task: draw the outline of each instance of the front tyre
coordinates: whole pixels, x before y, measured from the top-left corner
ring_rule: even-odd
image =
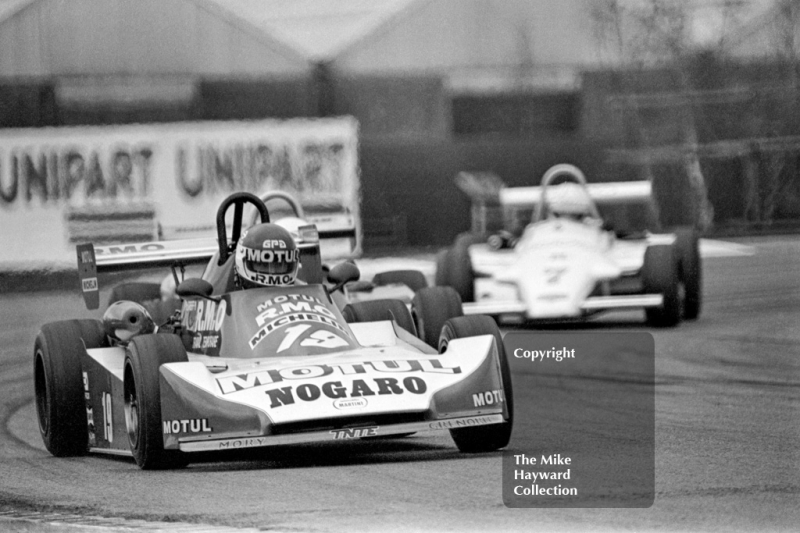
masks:
[[[434,348],[438,348],[440,333],[445,322],[451,318],[463,316],[463,307],[458,293],[452,287],[427,287],[418,291],[412,300],[411,313],[414,320],[419,338]]]
[[[508,415],[507,421],[502,423],[468,428],[451,429],[450,433],[459,451],[466,453],[479,453],[492,451],[508,446],[513,426],[513,396],[511,376],[500,331],[495,321],[491,317],[480,315],[473,315],[454,318],[446,321],[442,329],[439,342],[439,353],[444,353],[447,349],[449,342],[454,339],[470,337],[489,334],[494,336],[498,352],[504,398]]]
[[[108,346],[101,321],[84,319],[46,323],[36,337],[34,349],[34,377],[35,399],[39,429],[44,445],[51,454],[58,457],[85,455],[88,447],[88,426],[82,374],[81,359],[86,349]]]
[[[125,361],[123,386],[125,418],[131,451],[138,466],[143,469],[164,469],[185,467],[188,462],[186,455],[178,450],[164,450],[160,392],[160,368],[162,364],[188,361],[187,354],[180,337],[169,334],[149,334],[134,337],[128,345]]]

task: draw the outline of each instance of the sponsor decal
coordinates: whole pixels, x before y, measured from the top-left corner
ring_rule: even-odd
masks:
[[[302,312],[319,314],[327,317],[331,319],[336,319],[336,315],[320,300],[310,295],[292,294],[279,296],[273,299],[267,300],[257,306],[257,312],[256,321],[259,326],[264,326],[267,322],[284,315]]]
[[[196,318],[197,300],[189,300],[184,302],[184,306],[182,312],[182,325],[187,329],[193,331],[197,329],[195,328]]]
[[[364,408],[369,404],[365,398],[354,398],[352,399],[338,399],[334,400],[333,405],[336,409],[342,410],[356,408]]]
[[[105,438],[109,443],[113,443],[113,426],[112,403],[111,395],[107,392],[103,392],[103,408],[104,424]]]
[[[213,428],[210,427],[208,419],[183,419],[179,420],[162,421],[163,434],[196,433],[202,433],[213,432]]]
[[[89,446],[96,446],[96,427],[94,421],[90,390],[89,379],[88,373],[84,371],[82,373],[84,392],[85,405],[86,411],[87,425],[89,436]]]
[[[98,290],[98,282],[96,276],[91,278],[87,278],[82,280],[82,288],[83,292],[89,292]]]
[[[206,331],[211,332],[220,330],[226,313],[227,305],[226,300],[222,300],[218,303],[212,300],[201,300],[196,302],[194,322],[194,331]]]
[[[480,407],[498,404],[504,402],[504,390],[491,390],[472,395],[473,403],[475,407]]]
[[[82,250],[80,253],[80,262],[84,264],[94,263],[93,253],[89,250]]]
[[[266,274],[255,272],[250,272],[249,276],[251,280],[262,284],[271,285],[288,285],[293,283],[295,278],[292,274],[284,274],[280,275],[272,274]]]
[[[467,427],[497,423],[492,418],[487,416],[488,417],[475,417],[466,419],[446,420],[442,420],[429,423],[429,429],[449,429]]]
[[[245,438],[228,440],[219,442],[218,449],[237,449],[242,448],[263,446],[267,444],[267,438],[263,437],[257,437],[255,438]]]
[[[100,247],[96,248],[96,252],[98,255],[107,254],[129,254],[153,251],[160,251],[165,249],[164,245],[157,243],[146,243],[148,244],[134,245],[116,246]]]
[[[343,385],[341,381],[327,382],[320,387],[313,384],[303,384],[296,387],[289,386],[264,391],[270,399],[270,408],[276,408],[286,405],[295,404],[295,397],[306,402],[314,402],[322,396],[333,399],[380,395],[399,395],[407,391],[413,394],[424,394],[427,390],[427,384],[420,377],[405,377],[401,384],[397,378],[375,378],[371,380],[372,386],[366,381],[361,379],[354,379],[349,388]]]
[[[254,261],[262,263],[269,263],[276,262],[283,263],[298,262],[298,249],[289,250],[257,249],[241,247],[239,252],[246,261]]]
[[[332,430],[329,432],[333,437],[334,440],[343,440],[378,436],[379,426],[372,426],[374,427],[352,428],[348,428],[337,430]]]
[[[215,350],[219,349],[220,334],[213,334],[211,335],[198,335],[193,338],[193,342],[192,349],[199,350]]]
[[[223,321],[226,315],[227,307],[227,300],[222,300],[218,303],[210,300],[191,301],[184,310],[184,321],[188,330],[195,332],[192,342],[192,350],[201,351],[209,355],[218,355],[221,344],[221,330]]]
[[[334,319],[321,315],[313,313],[295,313],[280,317],[267,324],[253,335],[249,341],[250,349],[254,350],[263,339],[270,333],[284,326],[287,326],[299,322],[315,322],[335,328],[345,334],[349,336],[348,331]],[[345,344],[339,344],[336,346],[343,346],[348,344],[345,340]]]
[[[298,366],[264,370],[217,378],[218,384],[223,394],[228,394],[252,388],[293,380],[305,380],[336,375],[350,376],[374,372],[387,373],[412,373],[457,374],[461,373],[460,366],[446,367],[437,359],[421,359],[419,360],[390,360],[368,361],[357,363],[347,363],[312,365]]]
[[[266,336],[277,329],[298,322],[314,322],[332,327],[343,333],[349,338],[349,332],[339,323],[335,314],[320,300],[310,295],[294,294],[276,296],[258,305],[257,310],[256,322],[261,327],[251,338],[249,342],[251,349],[255,349]],[[339,342],[331,340],[334,344],[327,345],[318,343],[306,344],[308,346],[317,346],[331,348],[349,345],[347,341],[338,336]],[[286,341],[283,342],[284,349],[288,348],[292,343],[284,345]],[[325,339],[316,338],[320,341]]]

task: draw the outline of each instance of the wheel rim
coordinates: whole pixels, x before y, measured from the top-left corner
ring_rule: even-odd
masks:
[[[124,389],[124,409],[127,432],[130,444],[133,449],[137,448],[139,437],[139,409],[135,386],[132,376],[130,372],[126,372]]]
[[[41,351],[37,351],[36,355],[35,376],[35,389],[37,413],[37,417],[40,430],[45,435],[49,433],[50,426],[49,422],[50,400],[47,390],[47,383],[44,366],[43,355]]]

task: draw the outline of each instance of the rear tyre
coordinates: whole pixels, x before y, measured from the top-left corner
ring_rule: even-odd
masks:
[[[96,320],[83,319],[63,321],[44,324],[36,338],[34,348],[34,382],[37,416],[40,433],[45,446],[50,453],[59,457],[85,455],[88,447],[88,424],[82,374],[81,359],[86,349],[108,346],[102,323]]]
[[[418,291],[412,300],[411,313],[415,323],[419,338],[434,348],[438,348],[439,338],[444,323],[451,318],[463,316],[463,307],[458,293],[452,287],[428,287]]]
[[[404,284],[410,289],[415,292],[428,286],[425,276],[419,270],[395,270],[376,274],[373,278],[372,283],[377,286],[393,284]]]
[[[437,284],[450,286],[457,292],[463,302],[475,302],[475,276],[469,254],[469,246],[481,242],[481,238],[471,234],[461,234],[456,239],[452,248],[448,249],[441,259],[437,259]],[[443,270],[443,274],[439,275],[439,270]]]
[[[504,397],[508,414],[508,421],[498,424],[465,428],[451,429],[450,433],[459,451],[467,453],[479,453],[493,451],[508,445],[513,427],[513,396],[511,376],[500,331],[496,323],[491,317],[479,315],[473,315],[454,318],[446,321],[442,329],[439,344],[439,352],[444,354],[450,341],[454,339],[470,337],[489,334],[494,336],[498,351]]]
[[[699,317],[702,305],[702,268],[699,250],[699,240],[697,232],[692,228],[677,228],[676,233],[676,244],[679,257],[679,276],[684,287],[683,318],[687,320],[694,320]]]
[[[679,274],[679,264],[676,247],[670,245],[654,245],[648,247],[645,253],[642,275],[644,289],[645,293],[654,294],[663,294],[663,303],[661,307],[646,309],[647,323],[655,327],[671,327],[676,325],[680,322],[682,315],[682,309],[683,289]]]
[[[143,469],[158,469],[181,468],[189,464],[186,454],[177,450],[165,450],[163,440],[160,389],[160,368],[162,364],[188,361],[187,354],[180,337],[169,334],[150,334],[134,337],[128,345],[125,361],[123,387],[126,424],[131,450],[138,466]]]
[[[389,320],[394,320],[401,327],[413,335],[417,335],[415,324],[407,307],[402,301],[394,299],[379,299],[353,303],[346,305],[342,311],[343,316],[348,323],[371,322]]]
[[[436,259],[435,258],[436,269],[434,277],[434,282],[435,286],[450,286],[447,268],[448,256],[451,249],[447,248],[437,252]]]

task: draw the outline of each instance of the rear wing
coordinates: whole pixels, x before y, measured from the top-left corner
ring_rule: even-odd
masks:
[[[634,181],[626,182],[588,183],[586,189],[591,199],[598,205],[606,205],[611,204],[618,205],[646,203],[652,200],[652,187],[650,181]],[[499,203],[505,207],[520,208],[533,208],[542,201],[543,186],[531,186],[529,187],[522,187],[504,188],[499,191]]]
[[[522,209],[533,209],[541,202],[543,191],[543,186],[507,187],[500,177],[490,172],[460,172],[455,180],[458,187],[476,204],[493,205],[499,205],[504,207]],[[648,181],[629,181],[625,182],[589,183],[585,187],[592,200],[599,205],[608,204],[620,205],[645,203],[652,200],[652,184]]]
[[[98,273],[107,273],[142,270],[157,268],[170,268],[176,265],[190,266],[207,264],[220,250],[217,239],[212,238],[166,241],[100,246],[95,247],[92,243],[81,244],[76,246],[79,277],[83,296],[88,309],[97,309],[99,305],[99,292]],[[300,226],[296,242],[301,254],[301,263],[308,266],[309,271],[321,271],[322,265],[317,247],[323,238],[343,238],[341,234],[335,232],[332,237],[317,231],[314,225]]]
[[[83,296],[88,309],[97,309],[99,305],[99,292],[98,273],[140,270],[164,267],[170,267],[175,264],[190,265],[206,263],[219,249],[215,238],[168,241],[101,246],[96,247],[90,243],[80,244],[76,247],[79,277]]]

